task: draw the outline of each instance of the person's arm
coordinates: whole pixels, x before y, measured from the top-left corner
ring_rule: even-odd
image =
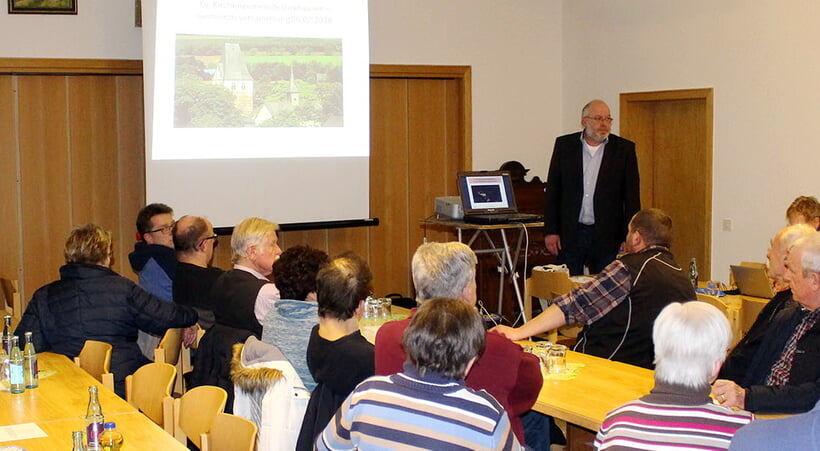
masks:
[[[521,351],[521,358],[517,374],[516,383],[509,395],[510,415],[520,416],[530,410],[536,401],[543,385],[543,377],[541,372],[539,359],[535,355]],[[519,350],[521,346],[515,345]]]
[[[795,385],[773,386],[759,385],[749,386],[745,392],[744,407],[747,411],[767,413],[799,413],[811,410],[820,398],[820,378],[816,381]]]
[[[45,335],[45,332],[41,326],[42,317],[40,319],[39,307],[41,302],[45,301],[45,292],[48,288],[44,287],[35,292],[14,332],[16,336],[23,337],[25,332],[32,331],[32,340],[37,352],[49,351],[52,347]],[[42,301],[39,299],[42,297]]]
[[[523,325],[517,328],[501,325],[492,328],[491,331],[497,332],[514,341],[523,340],[535,335],[563,326],[567,324],[565,315],[557,305],[553,304],[540,314]]]
[[[608,313],[628,297],[631,289],[631,276],[628,269],[620,260],[616,260],[605,267],[603,271],[591,281],[561,296],[549,307],[543,312],[519,328],[512,328],[505,326],[497,326],[492,329],[506,336],[512,340],[521,340],[562,326],[566,324],[589,324],[593,323]]]
[[[141,330],[162,336],[168,328],[183,328],[194,325],[198,319],[197,313],[190,307],[170,302],[163,301],[144,290],[132,282],[131,292],[129,296],[129,303],[137,327]]]
[[[254,307],[254,315],[261,326],[264,322],[264,320],[268,313],[273,307],[276,301],[280,300],[280,294],[278,288],[272,283],[267,283],[260,288],[259,292],[258,292]]]
[[[544,199],[544,223],[545,239],[549,239],[549,235],[558,235],[560,230],[560,199],[561,179],[562,173],[559,145],[559,140],[556,139],[550,161]]]

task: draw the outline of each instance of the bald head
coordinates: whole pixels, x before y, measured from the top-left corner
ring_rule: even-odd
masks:
[[[805,224],[796,224],[784,228],[778,231],[772,239],[767,254],[767,264],[769,277],[779,281],[783,279],[785,268],[784,264],[789,248],[799,239],[810,236],[817,233],[816,230]]]
[[[203,267],[208,266],[213,256],[213,250],[217,240],[212,238],[214,235],[213,227],[210,221],[204,217],[194,216],[184,216],[176,222],[173,231],[173,236],[174,246],[177,252],[179,261],[188,263]]]

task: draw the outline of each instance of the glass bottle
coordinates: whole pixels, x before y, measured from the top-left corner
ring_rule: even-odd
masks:
[[[697,267],[696,258],[692,258],[690,261],[689,273],[689,277],[694,289],[698,289],[698,272]]]
[[[89,387],[89,401],[85,418],[87,426],[86,430],[87,440],[87,451],[99,451],[99,437],[103,430],[104,418],[98,396],[98,388],[95,384]]]
[[[39,385],[38,368],[38,361],[37,356],[32,339],[32,332],[28,331],[24,333],[26,343],[23,351],[24,367],[24,376],[25,388],[30,389],[37,388]]]
[[[3,387],[8,387],[9,381],[9,373],[10,369],[9,366],[10,362],[9,361],[10,357],[3,347],[0,347],[0,384]]]
[[[2,345],[6,353],[10,355],[11,353],[11,338],[12,334],[11,327],[11,315],[4,315],[4,326],[2,334]]]
[[[123,436],[116,428],[116,424],[113,422],[106,422],[104,431],[99,439],[100,447],[100,451],[120,451],[123,441]]]
[[[19,394],[25,391],[23,358],[18,345],[18,337],[14,336],[12,339],[12,349],[9,360],[9,389],[12,394]]]
[[[72,431],[72,440],[73,442],[72,451],[87,451],[83,442],[83,431]]]

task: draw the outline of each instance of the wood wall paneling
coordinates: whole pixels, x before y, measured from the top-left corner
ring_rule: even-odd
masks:
[[[23,233],[22,246],[23,250],[22,263],[24,270],[21,287],[25,299],[37,288],[58,277],[58,268],[65,262],[62,251],[67,232],[71,226],[71,214],[68,139],[68,85],[66,76],[20,76],[18,80],[18,124],[19,156],[21,163],[21,207]]]
[[[117,162],[118,180],[117,200],[120,217],[116,228],[111,230],[115,235],[115,259],[120,261],[121,274],[136,279],[136,275],[127,263],[127,256],[133,249],[135,233],[135,220],[137,212],[145,203],[144,117],[142,76],[116,76],[116,121],[118,158]]]
[[[14,113],[16,101],[14,90],[16,81],[14,77],[9,75],[0,75],[0,163],[0,211],[0,236],[2,236],[2,251],[0,251],[0,276],[12,279],[18,279],[22,274],[22,269],[19,263],[21,230],[19,224],[18,200],[20,195],[17,181],[18,159],[16,133],[16,119]]]
[[[114,232],[116,271],[135,279],[126,258],[133,246],[134,220],[138,209],[144,204],[144,131],[141,62],[131,61],[0,59],[0,155],[6,163],[0,170],[0,187],[5,195],[0,202],[0,230],[4,235],[4,251],[0,259],[0,273],[19,277],[22,294],[26,301],[34,290],[58,277],[58,269],[63,263],[62,247],[71,226],[90,221],[100,223]],[[283,248],[297,244],[310,244],[334,255],[351,250],[368,258],[373,269],[376,294],[396,291],[412,295],[409,266],[412,253],[425,236],[419,221],[431,213],[435,196],[456,194],[455,173],[470,166],[470,76],[468,67],[446,66],[371,66],[371,71],[371,215],[380,219],[379,227],[339,229],[280,233]],[[213,264],[223,268],[230,268],[230,236],[221,238]],[[444,240],[454,239],[452,232],[428,231],[427,239]]]

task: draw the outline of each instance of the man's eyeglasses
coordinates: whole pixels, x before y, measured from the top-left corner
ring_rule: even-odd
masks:
[[[152,233],[161,232],[165,234],[171,233],[172,230],[174,226],[175,222],[171,222],[170,224],[167,224],[159,227],[153,230],[151,230],[145,233]]]
[[[610,116],[605,117],[603,116],[585,116],[585,118],[593,120],[597,122],[601,122],[612,123],[614,119]]]
[[[218,235],[214,234],[214,235],[206,237],[202,239],[197,247],[201,246],[203,244],[208,240],[214,240],[214,246],[215,248],[218,244]]]

